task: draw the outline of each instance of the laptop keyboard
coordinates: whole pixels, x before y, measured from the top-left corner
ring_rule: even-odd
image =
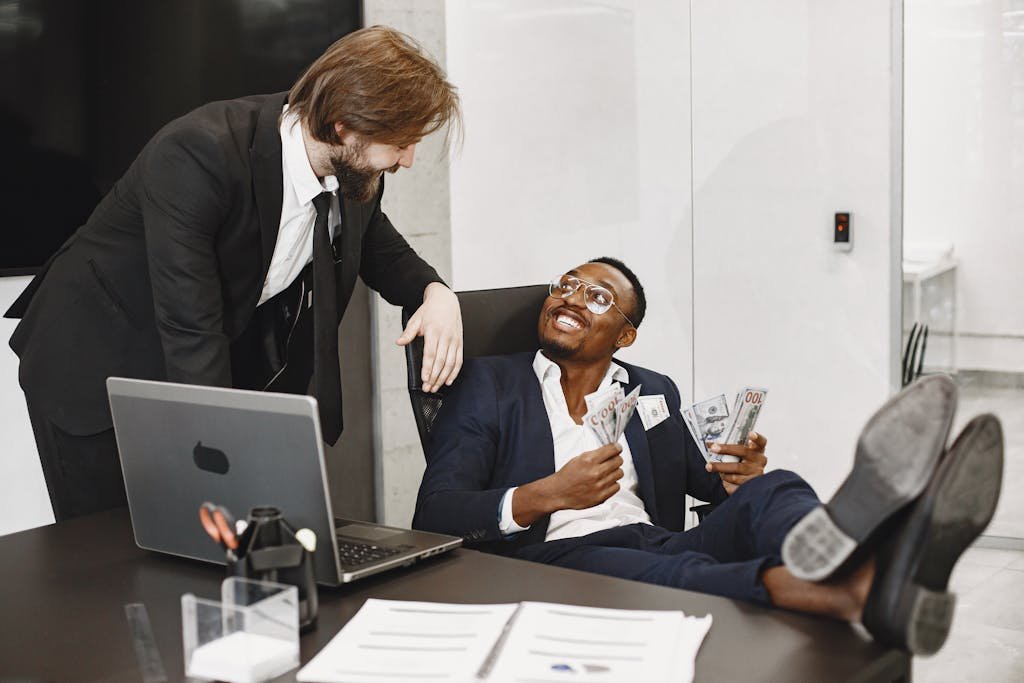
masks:
[[[352,569],[412,550],[414,546],[408,545],[382,546],[354,541],[338,536],[338,555],[343,569]]]

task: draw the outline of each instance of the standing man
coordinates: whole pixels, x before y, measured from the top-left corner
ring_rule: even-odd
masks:
[[[9,342],[21,361],[19,373],[57,521],[125,504],[125,494],[105,388],[107,376],[124,376],[186,383],[304,393],[310,385],[318,399],[325,440],[333,444],[342,430],[337,328],[358,276],[392,304],[419,308],[397,341],[400,345],[424,336],[424,390],[452,383],[462,364],[462,324],[458,301],[434,269],[416,254],[382,212],[383,174],[412,166],[417,143],[426,135],[460,122],[459,96],[438,65],[408,36],[380,25],[354,32],[331,45],[287,92],[210,103],[168,124],[154,136],[86,222],[48,262],[6,314],[22,320]]]

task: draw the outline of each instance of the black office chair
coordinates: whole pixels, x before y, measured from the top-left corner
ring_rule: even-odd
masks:
[[[929,330],[928,326],[920,323],[914,323],[907,340],[901,362],[902,380],[902,386],[906,387],[922,375]]]
[[[491,355],[497,355],[536,350],[539,346],[537,331],[538,315],[544,300],[548,295],[548,284],[517,287],[456,292],[462,310],[464,341],[464,358]],[[407,385],[422,447],[427,452],[432,424],[444,400],[448,387],[442,386],[436,394],[422,391],[421,373],[423,354],[423,338],[418,338],[406,347],[407,373]],[[402,321],[403,329],[414,311],[403,309]]]

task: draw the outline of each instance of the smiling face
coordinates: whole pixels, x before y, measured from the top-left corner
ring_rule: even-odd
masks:
[[[401,168],[412,168],[417,142],[403,146],[369,141],[362,137],[344,130],[338,125],[337,132],[343,144],[333,146],[329,154],[328,160],[339,183],[339,190],[344,197],[361,202],[369,201],[375,197],[380,185],[380,180],[383,172],[395,173]]]
[[[605,362],[619,349],[632,345],[637,331],[612,307],[603,314],[595,314],[587,308],[584,296],[585,284],[567,298],[560,299],[549,296],[542,307],[538,323],[538,335],[543,350],[549,358],[563,360]],[[625,276],[615,268],[603,263],[587,263],[567,272],[585,281],[603,286],[611,292],[616,302],[628,316],[633,307],[632,287]]]

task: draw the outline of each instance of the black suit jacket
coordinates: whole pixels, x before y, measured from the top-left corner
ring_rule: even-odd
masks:
[[[539,382],[533,368],[534,352],[468,359],[432,427],[426,467],[418,497],[413,526],[419,529],[463,536],[467,545],[502,554],[513,554],[524,546],[544,542],[550,517],[540,519],[527,530],[504,539],[499,529],[499,504],[508,488],[523,485],[555,473],[553,437]],[[679,390],[668,376],[616,360],[629,374],[629,383],[622,388],[627,394],[642,384],[641,395],[664,395],[670,417],[646,431],[638,414],[633,415],[624,432],[638,476],[638,495],[654,524],[670,530],[683,530],[685,519],[685,494],[690,494],[701,500],[717,503],[728,497],[717,474],[705,471],[705,462],[681,419]]]
[[[104,379],[112,375],[221,386],[253,386],[254,378],[232,377],[232,343],[241,337],[253,318],[275,246],[282,208],[283,176],[279,121],[286,95],[282,93],[207,104],[165,126],[150,141],[84,225],[57,251],[6,314],[22,318],[9,343],[21,360],[19,378],[27,397],[61,428],[75,434],[95,433],[111,426]],[[420,303],[425,286],[441,278],[412,249],[381,211],[379,195],[366,204],[343,200],[339,260],[336,270],[339,318],[346,307],[358,275],[392,304],[414,307]]]

